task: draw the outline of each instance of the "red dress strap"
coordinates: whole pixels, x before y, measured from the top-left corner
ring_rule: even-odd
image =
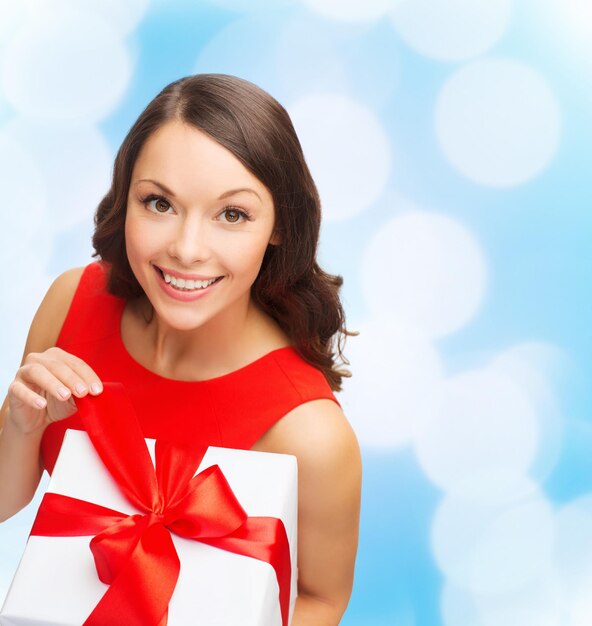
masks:
[[[107,292],[106,288],[107,278],[107,265],[99,260],[85,266],[65,320],[59,334],[56,345],[67,351],[73,346],[87,341],[96,342],[105,337],[113,335],[119,329],[114,326],[115,318],[120,307],[121,299]]]
[[[233,374],[241,373],[239,384],[234,386],[232,376],[228,378],[223,376],[207,381],[211,396],[215,399],[213,407],[220,425],[223,445],[227,447],[250,449],[264,432],[268,430],[278,419],[300,405],[313,400],[324,399],[331,400],[339,404],[322,372],[303,360],[291,346],[272,351],[257,361]]]

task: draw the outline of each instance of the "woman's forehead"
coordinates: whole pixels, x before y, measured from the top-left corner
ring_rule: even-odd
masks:
[[[132,176],[132,186],[141,182],[156,181],[174,193],[176,188],[189,188],[193,186],[200,189],[209,188],[220,194],[225,194],[233,189],[252,189],[254,193],[246,192],[256,200],[266,202],[271,200],[271,195],[263,183],[229,150],[195,127],[177,122],[172,122],[166,124],[152,134],[145,142],[134,165]]]
[[[211,165],[218,165],[230,169],[235,169],[239,171],[246,168],[234,154],[204,132],[190,125],[177,122],[168,122],[155,131],[147,138],[142,147],[136,161],[137,166],[147,162],[151,165],[159,165],[165,163],[168,159],[203,162],[202,166]]]

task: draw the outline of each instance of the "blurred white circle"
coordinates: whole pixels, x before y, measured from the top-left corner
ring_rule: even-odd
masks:
[[[435,115],[436,132],[441,148],[450,162],[461,174],[478,183],[496,187],[509,187],[523,183],[540,173],[548,164],[557,149],[560,138],[560,110],[554,94],[544,78],[528,65],[516,61],[503,59],[488,59],[474,62],[460,69],[446,82],[437,99]]]
[[[573,623],[579,626],[585,624],[582,618],[587,613],[589,620],[592,603],[590,599],[590,590],[592,583],[592,493],[588,493],[571,501],[559,509],[556,514],[556,528],[553,555],[553,570],[556,588],[562,599],[564,607],[568,609],[574,619]]]
[[[347,31],[335,24],[322,22],[300,16],[296,16],[281,25],[273,58],[273,66],[276,70],[277,81],[281,84],[286,97],[293,99],[301,97],[303,93],[309,93],[317,91],[328,91],[340,93],[348,93],[350,86],[342,53],[342,48]],[[306,41],[306,46],[294,45],[295,42]]]
[[[558,398],[558,385],[568,374],[571,369],[570,361],[562,350],[552,344],[531,341],[517,344],[500,352],[491,360],[489,367],[512,379],[528,397],[533,406],[537,416],[539,439],[537,454],[529,471],[530,475],[542,482],[547,478],[557,464],[562,450],[564,434],[564,419]]]
[[[24,0],[30,17],[42,20],[53,20],[56,15],[80,11],[86,14],[93,14],[107,23],[118,32],[120,36],[125,36],[135,29],[147,11],[151,0],[126,0],[122,2],[115,0],[85,0],[81,2],[77,0],[52,0],[48,2],[44,0]]]
[[[12,38],[14,34],[25,22],[28,18],[27,10],[24,2],[16,2],[0,1],[0,49],[8,40]]]
[[[276,99],[284,104],[282,91],[275,88],[277,84],[274,68],[275,54],[281,23],[268,12],[250,14],[232,21],[226,26],[220,29],[205,41],[193,65],[193,73],[220,73],[238,76],[255,84],[271,93]]]
[[[550,14],[548,18],[562,33],[561,43],[574,48],[582,59],[590,61],[590,46],[592,42],[592,4],[587,0],[564,0],[561,2],[552,3],[549,8],[551,9]],[[581,54],[586,49],[582,47],[587,46],[587,54]]]
[[[47,202],[47,184],[38,162],[25,145],[4,131],[4,126],[0,131],[0,181],[6,194],[10,188],[18,192],[9,194],[10,208],[0,212],[0,230],[4,235],[0,252],[0,266],[3,272],[14,271],[17,258],[19,262],[28,263],[32,257],[44,263],[48,260],[51,249],[51,241],[45,234],[44,230]]]
[[[451,583],[450,579],[445,578],[443,582],[440,598],[440,609],[443,626],[467,626],[468,623],[472,626],[479,626],[478,613],[474,603],[472,595],[464,589],[460,589]]]
[[[0,182],[5,193],[6,210],[0,211],[0,230],[3,234],[0,250],[0,290],[3,295],[0,311],[0,325],[3,329],[1,347],[2,360],[15,373],[21,358],[30,322],[48,287],[47,267],[53,248],[53,238],[46,232],[47,192],[45,179],[33,155],[21,143],[0,130]],[[15,189],[15,193],[8,192]]]
[[[30,20],[15,34],[6,47],[1,69],[1,85],[6,99],[19,114],[39,119],[66,122],[70,125],[88,124],[104,118],[119,102],[129,82],[131,67],[129,55],[118,30],[95,13],[82,10],[79,5],[72,5],[66,10],[60,3],[54,11],[43,11]]]
[[[446,0],[446,2],[433,2],[433,0],[396,0],[390,13],[391,20],[397,32],[407,44],[422,55],[444,61],[463,60],[484,53],[499,41],[507,29],[512,13],[512,0]]]
[[[477,594],[465,589],[461,589],[452,584],[449,578],[445,580],[441,597],[441,612],[444,626],[497,626],[515,625],[526,626],[561,626],[562,609],[549,594],[550,589],[547,583],[547,578],[543,576],[502,594]]]
[[[592,614],[592,599],[589,594],[585,596],[581,596],[572,604],[565,607],[569,617],[569,626],[590,626],[590,617]],[[566,623],[564,620],[561,626]]]
[[[16,116],[3,127],[5,137],[10,137],[27,148],[28,152],[35,161],[36,167],[44,178],[47,197],[47,210],[45,214],[45,236],[67,229],[81,222],[92,224],[93,215],[97,205],[109,188],[113,156],[104,137],[95,126],[83,126],[72,128],[43,124]]]
[[[344,389],[339,399],[362,445],[381,448],[401,446],[410,443],[423,423],[429,420],[437,410],[438,400],[438,388],[442,375],[442,368],[439,356],[427,336],[404,320],[392,316],[372,319],[356,327],[361,335],[348,339],[346,352],[354,374],[352,378],[344,380]]]
[[[36,259],[34,249],[21,250],[19,256],[14,260],[11,268],[3,268],[0,274],[0,281],[3,291],[2,307],[0,307],[0,324],[3,330],[1,342],[1,355],[2,365],[0,371],[6,383],[5,390],[14,377],[22,358],[30,325],[37,310],[54,278],[49,276],[42,261]],[[15,276],[26,276],[26,280],[15,280]],[[14,272],[15,263],[18,263],[18,273]],[[32,259],[23,260],[28,254]],[[8,282],[10,287],[5,288]]]
[[[354,100],[334,94],[310,94],[289,106],[288,110],[301,143],[307,162],[320,193],[324,221],[341,221],[352,217],[370,207],[382,194],[386,187],[391,164],[391,152],[389,140],[377,117],[367,108]]]
[[[464,372],[446,380],[442,386],[439,412],[416,440],[416,455],[423,470],[432,481],[444,489],[453,491],[465,480],[466,476],[497,469],[505,469],[526,472],[535,457],[538,443],[538,425],[535,411],[529,399],[513,380],[492,369],[484,369]]]
[[[538,485],[531,477],[516,470],[510,466],[497,466],[481,468],[467,474],[452,485],[447,491],[448,495],[457,499],[493,507],[505,507],[522,501],[533,494],[533,485],[538,489]]]
[[[541,570],[549,567],[553,536],[553,516],[551,506],[536,484],[526,477],[516,474],[515,482],[522,485],[514,489],[507,502],[500,501],[490,502],[464,497],[460,494],[446,495],[438,507],[434,516],[431,532],[431,542],[435,559],[441,570],[454,586],[476,594],[503,594],[519,588],[529,582],[538,578]],[[515,495],[519,490],[525,494],[517,500]]]
[[[85,9],[94,12],[99,15],[111,26],[117,29],[121,36],[125,36],[132,32],[137,26],[148,10],[150,4],[150,0],[125,0],[125,3],[118,0],[86,0]],[[65,0],[70,7],[75,6],[79,4],[78,0]]]
[[[299,0],[202,0],[218,9],[226,9],[239,12],[252,13],[256,11],[275,10],[281,7],[288,7],[296,5]],[[166,7],[170,6],[170,0],[152,0],[152,3],[156,5],[161,4]],[[190,3],[194,0],[187,0],[185,1]]]
[[[481,613],[479,622],[480,626],[499,626],[502,624],[516,624],[532,626],[564,626],[565,622],[562,615],[556,612],[551,613],[547,613],[535,608],[529,609],[515,609],[502,607],[498,607],[485,613]]]
[[[509,347],[497,353],[491,361],[490,366],[497,369],[502,370],[513,377],[528,388],[535,395],[539,394],[543,396],[553,387],[563,380],[571,368],[571,362],[563,350],[553,344],[540,341],[525,341]]]
[[[326,17],[349,22],[368,22],[377,20],[386,14],[389,10],[393,0],[364,0],[364,3],[357,0],[301,0],[301,2],[312,10]]]
[[[288,102],[297,99],[303,94],[319,92],[327,93],[356,94],[368,105],[377,108],[391,105],[393,94],[398,87],[400,71],[399,48],[389,29],[385,27],[377,27],[370,30],[347,27],[341,22],[317,18],[306,13],[287,20],[280,25],[275,49],[270,64],[275,70],[275,78]],[[297,42],[306,42],[306,45],[296,45]]]
[[[363,294],[371,310],[375,314],[391,312],[408,319],[419,326],[430,336],[438,337],[450,334],[465,326],[476,313],[482,302],[486,287],[486,273],[485,260],[478,244],[470,232],[461,224],[450,217],[420,210],[410,210],[401,213],[385,223],[379,225],[377,232],[367,244],[362,263],[360,274]]]

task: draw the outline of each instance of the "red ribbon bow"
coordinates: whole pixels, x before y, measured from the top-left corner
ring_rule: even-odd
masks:
[[[214,465],[195,475],[206,449],[192,450],[160,441],[156,442],[156,471],[153,465],[131,402],[121,383],[104,383],[104,391],[100,396],[75,399],[83,424],[99,456],[129,502],[144,514],[129,515],[61,494],[48,493],[44,496],[30,535],[53,536],[94,536],[90,543],[100,581],[111,585],[85,622],[85,626],[166,626],[168,607],[180,572],[180,562],[169,532],[238,554],[265,561],[274,567],[279,585],[279,598],[283,626],[288,624],[291,570],[289,542],[281,519],[269,517],[248,517],[234,495],[219,466]]]

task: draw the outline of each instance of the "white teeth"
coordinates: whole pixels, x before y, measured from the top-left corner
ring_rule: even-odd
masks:
[[[188,290],[203,289],[207,287],[216,281],[216,278],[200,281],[202,280],[188,280],[180,278],[175,277],[163,272],[165,282],[169,283],[175,287],[179,289]]]

